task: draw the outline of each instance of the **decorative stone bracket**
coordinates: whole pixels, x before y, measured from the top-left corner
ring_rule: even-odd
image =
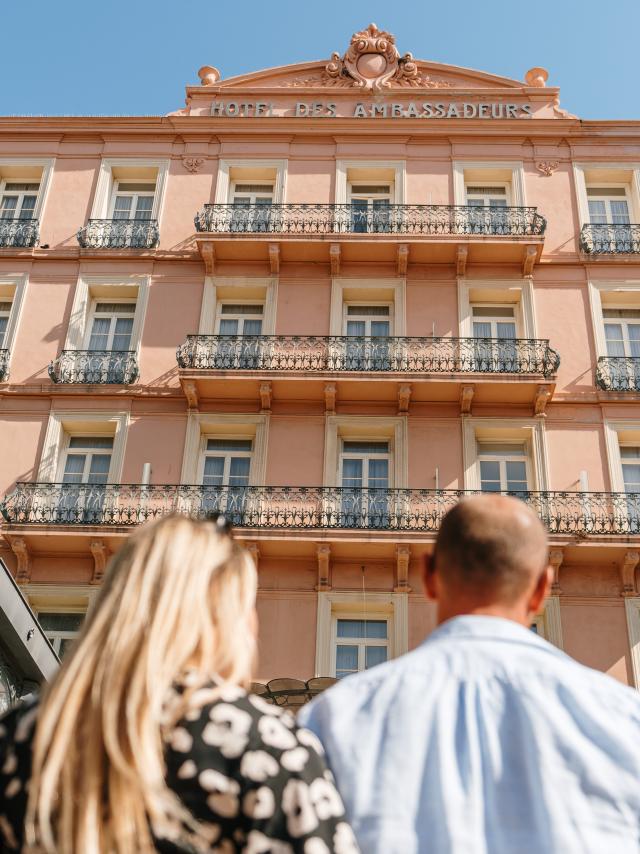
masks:
[[[461,415],[467,415],[471,414],[471,408],[475,390],[474,385],[466,385],[461,387],[460,404]]]
[[[327,591],[331,589],[331,576],[330,559],[331,549],[328,544],[319,544],[316,551],[318,564],[318,574],[316,587],[316,591]]]
[[[336,383],[326,383],[324,387],[325,410],[326,414],[335,414],[336,404]]]
[[[398,390],[398,415],[405,415],[409,413],[409,407],[412,390],[412,386],[409,384],[402,384]]]
[[[408,579],[409,565],[411,556],[411,552],[409,546],[398,545],[396,548],[396,574],[394,592],[399,593],[407,593],[411,592],[411,588],[408,583]]]
[[[7,537],[10,546],[17,559],[16,578],[15,576],[16,583],[20,585],[28,583],[31,577],[31,557],[26,542],[23,537]]]
[[[90,583],[93,585],[101,584],[103,579],[109,554],[108,548],[101,539],[91,541],[90,548],[94,561],[94,571]]]
[[[549,562],[554,571],[554,574],[551,591],[551,595],[559,595],[562,591],[559,582],[559,573],[564,557],[564,553],[562,548],[552,548],[549,552]]]
[[[272,406],[272,382],[262,382],[259,389],[261,408],[262,411],[270,411]]]
[[[640,560],[640,552],[635,550],[627,550],[624,556],[622,564],[620,566],[620,573],[622,585],[621,595],[624,597],[635,596],[637,595],[635,579],[635,574],[636,568]]]

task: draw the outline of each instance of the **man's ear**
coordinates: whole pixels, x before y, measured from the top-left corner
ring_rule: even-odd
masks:
[[[554,574],[554,570],[552,566],[548,566],[540,575],[529,601],[529,609],[530,613],[537,614],[541,610],[546,599],[550,591],[553,582]]]
[[[433,553],[424,555],[423,562],[423,587],[426,598],[433,601],[438,600],[438,595],[436,579],[435,560],[435,555]]]

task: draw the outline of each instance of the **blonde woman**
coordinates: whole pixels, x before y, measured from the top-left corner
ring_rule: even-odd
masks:
[[[256,649],[256,571],[248,554],[231,538],[223,519],[196,521],[176,515],[146,525],[133,534],[113,559],[98,598],[78,641],[40,700],[11,711],[0,724],[0,850],[76,854],[138,854],[151,851],[262,854],[351,854],[358,851],[340,799],[322,759],[319,743],[311,733],[296,727],[290,715],[247,693],[252,678]]]

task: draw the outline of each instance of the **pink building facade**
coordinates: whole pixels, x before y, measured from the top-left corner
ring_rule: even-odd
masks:
[[[557,582],[535,629],[578,659],[631,685],[640,686],[640,493],[640,122],[580,120],[563,109],[544,69],[530,69],[523,82],[401,55],[392,36],[370,26],[330,60],[281,67],[225,79],[209,65],[200,70],[201,85],[187,87],[186,107],[163,117],[0,118],[0,491],[4,496],[1,553],[59,651],[73,637],[102,580],[106,562],[135,525],[158,513],[224,511],[252,551],[259,568],[260,679],[339,677],[412,649],[434,627],[434,612],[421,595],[419,557],[431,548],[441,515],[467,490],[510,491],[532,505],[549,529]]]

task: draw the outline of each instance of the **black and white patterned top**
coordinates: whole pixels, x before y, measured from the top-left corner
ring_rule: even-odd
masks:
[[[197,689],[189,698],[189,706],[177,724],[164,731],[167,784],[197,821],[197,832],[182,821],[169,821],[161,828],[152,828],[156,849],[164,854],[181,852],[231,854],[358,854],[357,842],[345,817],[342,801],[322,757],[322,748],[315,735],[296,726],[292,715],[236,687],[216,688],[213,683]],[[0,723],[0,850],[17,851],[21,848],[31,762],[31,742],[39,709],[35,700],[10,711]],[[183,699],[181,686],[168,699],[167,708]],[[215,690],[212,701],[206,699]]]

